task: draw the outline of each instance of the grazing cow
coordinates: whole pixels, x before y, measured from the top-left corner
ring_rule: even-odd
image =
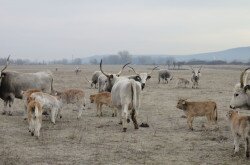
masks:
[[[30,101],[34,100],[40,103],[41,107],[42,107],[43,111],[49,112],[51,116],[51,120],[53,124],[55,124],[55,120],[58,114],[60,114],[59,115],[61,119],[61,113],[62,103],[54,96],[50,95],[46,93],[40,92],[35,92],[30,95]]]
[[[189,80],[188,80],[184,78],[178,78],[178,80],[176,86],[177,87],[185,87],[186,88],[189,84],[190,83]]]
[[[194,117],[201,116],[206,116],[209,123],[212,121],[216,122],[217,120],[217,115],[218,117],[217,111],[217,107],[216,103],[212,101],[196,102],[189,102],[183,99],[179,99],[179,100],[176,107],[179,109],[183,110],[187,117],[187,121],[189,128],[189,129],[193,130],[192,123],[194,119]]]
[[[246,68],[241,74],[240,79],[240,83],[236,84],[234,90],[234,95],[232,97],[230,104],[230,108],[234,109],[236,108],[240,108],[247,107],[247,109],[250,109],[250,94],[249,92],[250,86],[247,82],[248,75],[250,68]]]
[[[39,138],[41,125],[42,125],[42,115],[43,111],[41,106],[40,103],[34,100],[32,100],[28,103],[27,107],[28,115],[29,131],[30,133],[31,131],[31,135],[34,136],[34,135],[38,138]]]
[[[27,114],[26,116],[27,112],[27,106],[30,101],[30,95],[35,92],[41,92],[41,90],[39,89],[29,89],[25,91],[21,91],[22,97],[22,98],[24,101],[24,119],[28,118],[27,117]]]
[[[56,91],[55,94],[57,98],[63,105],[68,104],[76,104],[78,109],[76,110],[78,110],[78,114],[77,118],[79,119],[81,116],[83,110],[85,110],[86,101],[85,98],[85,92],[83,90],[79,89],[68,89],[66,90],[65,90],[61,92]]]
[[[117,112],[115,108],[113,106],[111,100],[111,93],[109,92],[103,92],[101,93],[90,95],[90,101],[91,103],[95,103],[97,108],[97,116],[100,116],[98,117],[102,116],[102,106],[103,104],[113,108],[113,110],[112,117],[117,116]]]
[[[190,67],[192,71],[192,75],[191,80],[193,83],[192,88],[198,88],[198,84],[199,86],[198,82],[199,84],[199,80],[201,76],[201,70],[202,66],[199,66],[201,67],[197,70],[194,70],[190,65]]]
[[[91,82],[91,89],[95,84],[95,88],[97,88],[98,78],[101,74],[102,76],[102,72],[100,71],[95,71],[92,76],[92,81],[88,80],[85,76],[85,78],[90,84]]]
[[[22,96],[21,91],[24,90],[22,91],[29,89],[34,88],[42,90],[44,92],[51,93],[49,92],[53,91],[53,85],[52,87],[53,82],[53,78],[51,73],[49,72],[26,73],[22,73],[11,71],[4,71],[7,67],[9,63],[9,58],[8,56],[7,61],[5,67],[1,70],[0,83],[0,97],[4,102],[3,115],[6,114],[7,110],[7,105],[9,105],[9,110],[8,115],[12,115],[11,111],[11,107],[14,101],[14,98],[22,99]]]
[[[127,122],[130,122],[129,115],[130,113],[133,122],[135,127],[133,128],[138,129],[137,117],[140,105],[140,101],[141,85],[140,83],[132,79],[129,79],[125,77],[118,77],[117,75],[104,73],[102,69],[102,61],[101,59],[100,65],[100,69],[104,75],[106,75],[109,81],[112,86],[111,91],[112,104],[117,108],[120,114],[120,117],[122,121],[123,128],[123,132],[126,132],[127,128]],[[122,67],[124,68],[127,64]]]
[[[174,78],[173,77],[169,70],[167,69],[160,69],[158,72],[158,82],[159,84],[162,78],[164,82],[165,80],[165,83],[169,83],[167,82],[170,81]]]
[[[75,71],[76,75],[81,72],[81,71],[80,67],[77,66],[74,71]]]
[[[98,90],[99,94],[100,92],[104,92],[106,90],[107,78],[105,75],[101,74],[98,78]]]
[[[146,73],[139,73],[134,70],[135,69],[129,66],[128,67],[132,69],[136,75],[128,76],[129,79],[135,79],[133,80],[137,81],[141,83],[142,90],[144,89],[147,79],[148,81],[151,77],[151,75],[154,69],[155,70],[157,67],[158,69],[158,66],[154,67],[151,71],[152,72]]]
[[[226,115],[230,123],[231,129],[233,135],[234,141],[234,155],[239,152],[239,138],[241,137],[244,139],[245,143],[245,153],[247,158],[249,158],[249,149],[250,131],[250,116],[240,116],[238,111],[236,111],[230,110]]]

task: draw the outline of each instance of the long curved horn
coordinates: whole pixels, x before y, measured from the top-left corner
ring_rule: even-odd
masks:
[[[101,58],[100,65],[100,71],[107,77],[111,76],[107,74],[102,70],[102,60]]]
[[[123,66],[121,71],[120,71],[115,75],[120,75],[125,67],[129,64],[131,64],[129,63],[131,62],[127,63]]]
[[[201,65],[198,71],[200,71],[202,67]]]
[[[154,70],[160,66],[157,66],[153,68],[150,73],[147,74],[150,75],[151,75],[153,71]]]
[[[140,74],[136,72],[133,67],[127,66],[133,70],[135,74],[139,75]]]
[[[9,55],[6,61],[5,67],[1,70],[1,73],[6,69],[9,64],[9,61],[10,55]]]
[[[243,79],[244,77],[243,86],[246,86],[247,84],[248,73],[250,73],[248,71],[250,68],[246,68],[244,72]]]
[[[84,74],[85,79],[90,83],[92,83],[90,80],[89,81],[85,75]]]

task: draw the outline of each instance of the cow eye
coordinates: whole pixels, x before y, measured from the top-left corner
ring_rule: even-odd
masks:
[[[236,93],[235,96],[236,97],[240,94]]]

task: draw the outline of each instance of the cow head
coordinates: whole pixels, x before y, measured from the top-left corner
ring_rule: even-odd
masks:
[[[230,104],[230,108],[234,109],[236,108],[240,108],[246,106],[250,106],[249,95],[247,92],[250,88],[250,85],[247,85],[248,70],[250,70],[250,68],[246,68],[241,74],[240,79],[240,83],[236,84],[235,86],[234,93],[231,100]]]
[[[232,116],[239,115],[239,111],[231,110],[229,110],[226,115],[227,119],[230,120],[234,117]]]
[[[0,85],[2,81],[2,79],[5,75],[5,73],[3,72],[7,67],[9,65],[9,61],[10,55],[9,55],[6,61],[6,63],[4,67],[1,71],[0,78]]]
[[[90,95],[90,102],[93,103],[94,103],[95,97],[97,95]]]
[[[199,78],[201,75],[201,70],[202,66],[199,66],[201,67],[197,70],[198,69],[194,70],[193,67],[190,66],[190,67],[192,71],[192,76],[195,82],[198,82]]]
[[[141,83],[142,91],[144,88],[147,80],[151,78],[151,75],[153,71],[154,70],[160,66],[158,66],[154,67],[150,72],[146,73],[140,73],[136,72],[134,68],[129,66],[128,67],[132,69],[136,75],[135,78],[135,80]]]
[[[118,80],[120,75],[125,67],[129,64],[131,63],[129,63],[125,64],[119,72],[115,74],[105,73],[102,69],[102,61],[101,59],[100,66],[100,71],[107,77],[106,90],[106,91],[111,92],[111,90],[116,81]]]
[[[186,110],[186,106],[187,102],[185,101],[188,99],[179,99],[177,103],[176,109],[177,108],[182,110]]]

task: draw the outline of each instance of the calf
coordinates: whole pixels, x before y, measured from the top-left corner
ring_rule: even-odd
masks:
[[[189,128],[189,129],[193,130],[192,123],[194,119],[194,117],[201,116],[206,116],[209,123],[213,120],[216,124],[218,114],[217,113],[217,107],[216,103],[212,101],[196,102],[189,102],[183,99],[179,99],[179,100],[176,107],[179,109],[183,110],[187,117],[187,121]]]
[[[176,86],[177,87],[185,87],[186,89],[187,85],[189,85],[190,82],[188,82],[190,81],[184,78],[178,78],[178,80]]]
[[[234,141],[234,155],[239,152],[239,138],[241,137],[244,139],[245,143],[245,153],[247,158],[249,158],[249,147],[250,129],[250,116],[240,116],[238,111],[236,111],[230,110],[226,115],[229,121],[231,126],[231,130],[233,135]]]
[[[111,93],[109,92],[103,92],[101,93],[90,95],[90,99],[91,103],[95,103],[97,108],[97,116],[100,116],[98,117],[102,116],[102,106],[103,104],[109,106],[113,108],[113,112],[112,117],[117,116],[117,112],[115,108],[113,106],[111,100]]]
[[[54,96],[50,95],[46,93],[40,92],[35,92],[31,94],[29,99],[30,101],[34,100],[40,103],[41,106],[44,111],[49,112],[50,112],[51,116],[51,120],[55,125],[55,119],[59,112],[60,118],[61,116],[61,102]]]
[[[31,132],[31,135],[34,136],[34,135],[38,138],[39,138],[41,125],[42,123],[42,111],[43,113],[41,106],[39,102],[33,100],[31,101],[27,104],[28,118],[29,128],[29,132]]]
[[[85,92],[83,90],[79,89],[69,89],[65,90],[62,92],[58,92],[58,90],[55,94],[60,102],[64,105],[67,104],[76,104],[78,109],[78,114],[77,118],[79,119],[81,117],[82,111],[83,110],[85,110],[85,106],[86,102],[85,97]]]

